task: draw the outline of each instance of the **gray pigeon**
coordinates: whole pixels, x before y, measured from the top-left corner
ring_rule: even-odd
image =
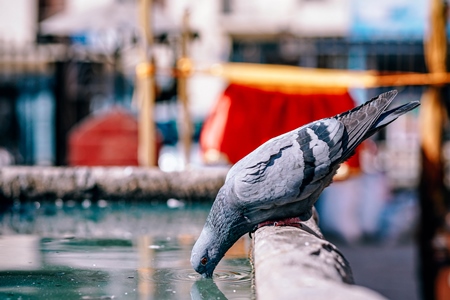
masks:
[[[353,109],[330,118],[318,120],[271,139],[240,160],[229,170],[224,184],[217,195],[200,236],[194,245],[191,256],[191,263],[194,269],[205,277],[211,277],[215,268],[228,249],[243,235],[254,230],[258,224],[267,221],[276,221],[298,216],[302,221],[311,218],[312,208],[323,189],[329,185],[339,166],[353,154],[355,149],[361,142],[392,122],[398,117],[418,106],[420,102],[414,101],[390,110],[386,110],[397,94],[397,91],[389,91]]]

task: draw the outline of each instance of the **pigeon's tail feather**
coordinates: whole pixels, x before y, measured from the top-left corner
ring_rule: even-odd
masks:
[[[367,133],[367,137],[371,136],[372,135],[381,129],[397,119],[400,116],[415,108],[420,105],[420,101],[413,101],[400,106],[395,108],[391,110],[387,111],[382,114],[371,128]]]
[[[416,102],[411,102],[394,109],[387,111],[387,108],[391,103],[397,94],[397,91],[393,90],[382,94],[359,106],[347,112],[335,116],[335,118],[344,124],[346,130],[342,145],[343,149],[341,161],[348,159],[353,154],[356,147],[364,140],[375,133],[379,130],[392,122],[401,115],[416,107],[420,103]]]
[[[366,134],[376,122],[394,99],[397,94],[397,91],[390,91],[370,100],[363,104],[351,110],[335,116],[335,118],[344,124],[345,128],[342,147],[343,151],[341,157],[341,161],[344,161],[353,155],[355,148],[367,137]]]

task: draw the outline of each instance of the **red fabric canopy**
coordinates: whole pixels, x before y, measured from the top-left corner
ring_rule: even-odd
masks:
[[[263,143],[271,138],[318,119],[332,116],[352,108],[356,105],[348,92],[340,92],[332,93],[328,91],[323,93],[303,93],[290,94],[277,91],[269,91],[253,87],[231,84],[226,89],[216,104],[212,112],[205,122],[200,138],[200,145],[204,156],[210,151],[218,152],[227,158],[229,163],[235,163]],[[351,168],[358,168],[360,163],[356,154],[347,162]]]

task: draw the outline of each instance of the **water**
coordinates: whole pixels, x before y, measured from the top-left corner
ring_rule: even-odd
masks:
[[[200,232],[209,209],[209,205],[187,206],[172,199],[168,205],[101,201],[94,203],[87,201],[80,203],[65,201],[34,203],[17,203],[7,208],[0,216],[0,299],[210,299],[253,299],[251,267],[248,257],[250,241],[247,237],[240,240],[229,252],[218,266],[213,279],[204,279],[193,270],[189,261],[192,246]]]

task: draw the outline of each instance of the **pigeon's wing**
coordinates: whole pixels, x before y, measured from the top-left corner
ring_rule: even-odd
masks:
[[[323,119],[304,126],[268,141],[233,166],[227,178],[233,182],[233,188],[239,202],[247,208],[266,209],[307,198],[321,186],[321,180],[331,172],[335,162],[339,160],[342,150],[344,125],[336,119]]]

